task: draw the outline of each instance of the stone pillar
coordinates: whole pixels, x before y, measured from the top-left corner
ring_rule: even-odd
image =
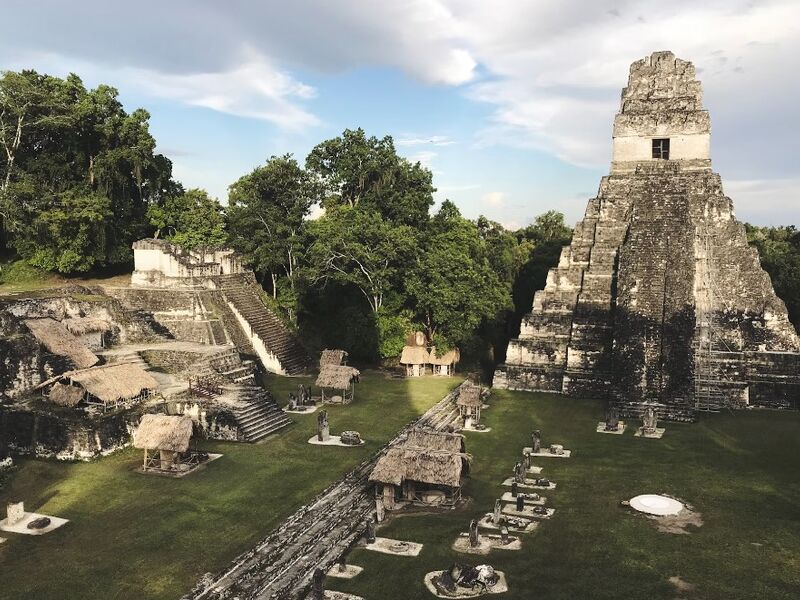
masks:
[[[7,505],[7,525],[11,526],[23,520],[25,515],[24,506],[24,502],[9,502]]]

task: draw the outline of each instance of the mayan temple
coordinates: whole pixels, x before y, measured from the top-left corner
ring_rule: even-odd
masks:
[[[558,265],[549,272],[545,289],[535,293],[532,312],[524,317],[519,337],[509,344],[506,362],[496,371],[494,386],[512,389],[537,390],[607,399],[625,414],[637,414],[645,404],[657,405],[662,418],[693,419],[697,411],[754,406],[797,408],[800,386],[800,344],[783,302],[775,295],[769,276],[761,268],[757,251],[748,245],[743,224],[735,219],[731,198],[725,197],[720,176],[712,171],[710,155],[710,118],[702,103],[702,89],[692,63],[676,58],[671,52],[657,52],[632,64],[613,129],[613,155],[610,174],[602,178],[597,196],[589,201],[583,220],[576,225],[570,246],[563,248]]]

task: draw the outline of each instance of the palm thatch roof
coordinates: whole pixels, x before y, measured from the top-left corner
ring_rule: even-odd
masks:
[[[51,389],[48,395],[49,400],[58,406],[73,407],[79,403],[83,397],[85,392],[82,388],[66,384],[62,384],[57,382]]]
[[[51,353],[69,358],[76,367],[81,369],[90,367],[96,364],[99,359],[91,352],[61,323],[50,318],[28,319],[24,322],[37,340],[48,349]]]
[[[330,365],[339,366],[345,364],[348,356],[347,352],[343,350],[326,349],[321,353],[320,366]]]
[[[469,385],[465,384],[460,388],[458,397],[456,403],[458,406],[473,407],[481,407],[483,403],[481,395],[481,387],[473,385]]]
[[[424,365],[430,363],[430,354],[426,348],[421,346],[411,346],[407,345],[403,347],[400,359],[400,364],[411,365]]]
[[[460,361],[460,353],[457,347],[448,351],[441,356],[436,355],[435,347],[433,347],[430,352],[430,364],[446,366],[453,365]]]
[[[340,390],[344,390],[348,388],[354,380],[360,375],[360,371],[350,366],[334,365],[323,365],[317,378],[316,382],[316,386],[322,388],[328,388]]]
[[[451,487],[459,487],[464,466],[462,456],[458,454],[431,452],[415,448],[401,446],[389,449],[378,461],[370,476],[370,481],[385,484],[400,485],[406,480],[436,485],[443,485]]]
[[[88,317],[80,317],[63,320],[63,323],[70,332],[75,335],[83,335],[89,333],[100,332],[104,333],[112,329],[112,324],[103,319]]]
[[[176,416],[160,414],[145,414],[142,418],[138,427],[133,435],[135,447],[140,449],[185,452],[188,448],[193,429],[193,423],[191,418],[187,416]]]
[[[400,485],[405,479],[423,483],[456,487],[461,486],[461,478],[468,465],[469,457],[464,450],[464,438],[460,434],[420,428],[411,430],[407,435],[406,439],[391,448],[379,459],[370,476],[370,481],[386,484]]]
[[[435,430],[428,428],[414,428],[408,432],[406,439],[402,444],[409,447],[438,452],[463,453],[465,449],[463,435],[456,433]]]
[[[79,385],[93,396],[104,402],[110,402],[134,398],[146,390],[158,390],[158,384],[154,378],[140,367],[131,363],[124,363],[100,366],[88,369],[77,370],[64,373],[63,378]]]

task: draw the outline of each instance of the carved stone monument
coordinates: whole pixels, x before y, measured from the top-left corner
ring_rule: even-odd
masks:
[[[524,512],[525,495],[521,494],[516,497],[516,510],[519,512]]]
[[[615,407],[612,406],[607,410],[605,426],[605,431],[619,431],[619,410]]]
[[[385,515],[385,506],[383,497],[384,496],[380,495],[376,497],[376,521],[379,523],[383,522]]]
[[[495,503],[494,509],[492,517],[492,523],[496,526],[500,524],[501,520],[501,514],[502,504],[500,499],[497,499]]]
[[[525,479],[526,472],[524,467],[521,462],[516,462],[514,470],[514,481],[518,483],[524,483]]]
[[[652,407],[647,407],[644,412],[642,429],[644,434],[655,434],[657,427],[657,414],[656,410]]]
[[[541,434],[540,430],[535,430],[532,434],[532,453],[536,454],[540,453],[541,449]]]
[[[527,472],[531,467],[531,456],[527,449],[523,452],[523,464],[524,468]]]
[[[324,442],[330,440],[330,432],[329,425],[328,414],[327,410],[321,410],[318,415],[317,419],[318,431],[317,435],[318,441]]]
[[[376,538],[375,527],[374,529],[374,524],[371,518],[366,520],[365,537],[367,544],[371,544],[375,542]]]
[[[473,519],[470,524],[469,531],[469,544],[471,548],[475,548],[479,546],[479,538],[478,521],[475,519]]]
[[[500,527],[501,542],[503,545],[507,545],[510,541],[509,538],[509,532],[507,527],[505,526]]]
[[[512,497],[516,498],[518,494],[518,484],[515,480],[511,485],[511,493]]]
[[[11,526],[16,524],[23,520],[25,515],[24,506],[24,502],[9,502],[7,505],[7,525]]]

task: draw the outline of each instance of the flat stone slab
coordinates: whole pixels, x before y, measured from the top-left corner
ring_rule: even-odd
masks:
[[[665,428],[656,428],[655,432],[651,433],[644,433],[643,428],[639,427],[634,435],[636,437],[642,437],[652,439],[658,439],[662,438],[666,430]]]
[[[556,489],[557,485],[555,482],[550,482],[549,486],[537,486],[534,479],[525,479],[525,483],[517,483],[519,489],[549,490],[553,490]],[[503,481],[502,485],[507,487],[511,487],[514,481],[513,476]]]
[[[485,594],[496,594],[503,593],[508,591],[508,586],[504,572],[500,571],[494,571],[499,578],[496,584],[485,592],[480,591],[480,587],[475,591],[465,588],[457,588],[456,593],[444,595],[438,592],[433,582],[434,578],[439,577],[444,571],[434,571],[426,574],[424,580],[426,588],[434,595],[441,598],[475,598]]]
[[[150,468],[146,470],[141,466],[135,469],[136,472],[147,475],[153,475],[164,476],[174,478],[181,478],[192,474],[201,470],[210,463],[221,458],[224,454],[216,453],[209,453],[209,459],[187,470],[177,471],[164,471],[154,468]]]
[[[536,479],[526,479],[524,483],[518,483],[517,487],[522,490],[552,490],[556,489],[556,484],[551,481],[550,483],[550,487],[543,487],[539,485],[536,485]],[[511,487],[511,484],[515,482],[513,477],[510,477],[501,483],[506,487]]]
[[[364,547],[369,550],[399,556],[418,556],[423,546],[422,544],[380,537],[376,537],[376,541],[370,544],[368,542]]]
[[[596,432],[600,433],[622,435],[624,432],[626,427],[624,421],[619,421],[619,426],[616,431],[610,430],[606,430],[606,423],[603,421],[599,421],[597,427]]]
[[[489,513],[482,518],[479,522],[479,527],[486,529],[499,531],[501,526],[505,525],[508,529],[510,533],[522,534],[531,533],[538,527],[539,523],[525,518],[512,518],[519,522],[516,525],[509,521],[509,515],[502,515],[501,518],[504,521],[499,526],[494,524],[493,519],[493,514]]]
[[[543,468],[538,466],[532,466],[526,470],[526,473],[530,475],[540,475],[543,470]]]
[[[6,543],[6,538],[0,538],[0,544],[4,543],[5,541]]]
[[[527,498],[526,497],[524,501],[526,505],[542,505],[546,504],[547,498],[540,496],[539,499],[535,499]],[[516,503],[516,497],[512,496],[511,492],[504,492],[501,497],[501,501],[509,503]]]
[[[521,511],[517,511],[515,505],[507,505],[502,508],[501,514],[522,518],[533,519],[550,519],[555,512],[555,508],[548,508],[546,515],[535,514],[531,508],[525,507],[525,510]]]
[[[527,452],[533,457],[541,457],[564,458],[569,458],[571,455],[571,450],[564,449],[562,454],[556,454],[550,453],[549,449],[545,448],[537,453],[533,453],[532,447],[525,447],[523,450],[523,454]]]
[[[493,428],[489,427],[482,429],[476,429],[472,427],[466,427],[466,426],[462,428],[462,431],[466,432],[481,433],[487,433],[491,431],[492,429]]]
[[[364,570],[361,566],[346,564],[344,570],[341,570],[338,564],[331,567],[328,571],[326,575],[334,578],[351,579],[360,574]]]
[[[329,436],[329,439],[325,441],[319,441],[316,435],[309,438],[308,443],[314,445],[328,446],[351,447],[358,447],[358,445],[345,444],[341,442],[340,436],[333,435]],[[362,439],[359,445],[365,444],[365,440]]]
[[[329,590],[324,590],[324,598],[327,600],[364,600],[364,598],[359,596],[347,593]],[[310,594],[307,598],[311,598]]]
[[[282,411],[289,414],[312,414],[318,410],[319,406],[314,405],[312,406],[307,406],[305,410],[291,410],[286,407],[283,408]]]
[[[675,499],[665,496],[653,494],[645,494],[634,497],[629,501],[629,505],[637,511],[659,516],[666,516],[677,515],[685,508],[683,503]]]
[[[0,530],[13,533],[17,533],[27,535],[43,535],[59,528],[70,521],[66,519],[35,513],[28,513],[26,512],[23,519],[13,525],[7,525],[7,519],[0,520]],[[47,517],[51,519],[51,523],[47,527],[40,529],[28,529],[27,526],[30,522],[43,517]]]
[[[521,540],[513,536],[509,536],[507,544],[503,544],[501,536],[497,534],[479,535],[478,542],[478,546],[472,548],[469,543],[469,533],[461,533],[452,545],[452,549],[458,552],[470,554],[487,555],[492,549],[518,550],[522,548]]]

